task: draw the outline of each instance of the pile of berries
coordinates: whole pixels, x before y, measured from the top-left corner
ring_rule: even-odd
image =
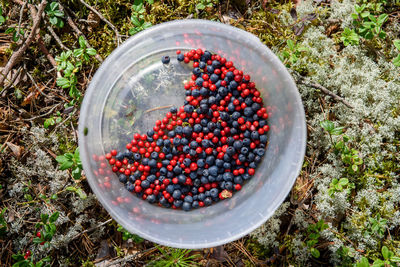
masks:
[[[192,209],[210,205],[223,199],[231,197],[233,192],[241,190],[243,183],[252,177],[265,152],[269,127],[266,120],[268,116],[259,92],[250,80],[250,76],[235,68],[233,63],[218,55],[198,49],[183,53],[177,50],[177,60],[186,63],[193,62],[193,73],[190,81],[184,85],[186,100],[180,108],[172,107],[161,120],[157,120],[154,127],[145,134],[134,134],[132,141],[126,145],[126,150],[122,152],[113,150],[105,155],[114,172],[118,174],[119,181],[124,184],[127,190],[150,203],[156,203],[161,206],[188,211]],[[161,59],[164,64],[169,64],[170,58],[166,56]]]

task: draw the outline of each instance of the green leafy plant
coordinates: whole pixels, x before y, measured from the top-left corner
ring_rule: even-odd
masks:
[[[6,20],[6,19],[3,15],[3,11],[1,7],[0,8],[0,25],[2,25]]]
[[[394,40],[393,43],[395,47],[396,47],[399,52],[399,54],[393,59],[392,63],[396,66],[400,67],[400,40]]]
[[[353,23],[357,28],[358,34],[362,37],[366,39],[372,39],[376,36],[382,39],[386,38],[386,32],[382,28],[382,27],[389,17],[388,14],[382,14],[378,16],[373,15],[370,11],[367,10],[367,5],[363,4],[360,6],[356,4],[355,9],[356,13],[352,13]]]
[[[351,191],[351,189],[355,188],[355,187],[354,183],[349,183],[349,180],[346,178],[342,178],[339,180],[335,178],[334,178],[330,184],[328,191],[329,196],[331,197],[333,196],[335,192],[342,192],[344,188],[349,194]]]
[[[285,49],[283,49],[283,50],[279,56],[279,57],[284,64],[288,67],[290,67],[290,65],[296,63],[300,56],[301,56],[302,52],[306,52],[307,50],[306,48],[298,44],[294,44],[293,40],[288,39],[286,43],[287,45]]]
[[[33,260],[33,256],[32,255],[28,256],[26,254],[24,255],[20,253],[19,253],[12,255],[12,257],[16,262],[11,266],[14,267],[44,267],[51,266],[49,263],[51,260],[50,256],[44,258],[35,263]]]
[[[140,4],[134,5],[132,7],[132,14],[130,19],[134,27],[129,30],[129,35],[133,35],[139,32],[152,26],[151,22],[146,22],[144,18],[145,9],[144,8],[143,3],[138,3]]]
[[[97,52],[96,51],[94,48],[90,48],[89,49],[88,44],[83,36],[81,35],[78,39],[79,45],[80,47],[76,49],[74,49],[73,53],[74,57],[87,62],[88,61],[90,60],[90,56],[92,56],[96,55]]]
[[[346,27],[342,33],[341,38],[340,38],[345,46],[352,45],[358,45],[359,43],[359,37],[353,28],[351,31],[350,29]]]
[[[61,170],[72,169],[72,177],[75,179],[80,179],[82,170],[83,169],[79,153],[79,147],[77,147],[72,155],[72,153],[66,153],[62,155],[56,157],[56,161],[61,164],[60,167]]]
[[[14,34],[12,35],[12,39],[15,43],[16,42],[20,39],[20,36],[23,36],[24,32],[24,31],[21,27],[19,30],[19,34],[17,33],[18,31],[15,27],[9,27],[5,32],[6,34],[10,34],[10,33]]]
[[[64,89],[69,89],[69,95],[76,101],[71,101],[70,106],[81,100],[81,94],[77,87],[77,78],[76,73],[78,73],[84,63],[88,62],[90,60],[90,56],[96,55],[96,50],[92,48],[88,48],[88,45],[86,41],[83,36],[80,36],[78,40],[80,47],[72,51],[62,52],[60,56],[56,56],[57,67],[58,71],[63,71],[63,77],[58,77],[56,82],[58,86],[62,87]]]
[[[359,171],[359,166],[363,164],[363,160],[359,157],[359,152],[348,145],[349,138],[345,135],[342,135],[344,127],[336,127],[332,121],[326,120],[320,123],[321,127],[327,131],[336,155],[341,155],[342,162],[346,165],[346,169],[351,175]],[[337,136],[341,134],[341,138],[335,142],[333,140],[333,136]]]
[[[318,249],[314,246],[317,244],[320,237],[320,233],[324,230],[328,228],[328,227],[327,223],[326,225],[323,220],[319,220],[317,223],[309,225],[308,229],[307,230],[307,235],[306,244],[309,249],[310,252],[313,257],[318,258],[320,257],[320,253]]]
[[[49,16],[49,20],[51,24],[61,28],[64,26],[64,23],[62,19],[64,18],[64,13],[59,8],[59,3],[57,2],[52,2],[48,3],[45,9],[46,14]]]
[[[87,197],[87,195],[81,188],[72,186],[69,186],[65,189],[68,191],[73,192],[78,195],[81,199],[86,199]]]
[[[49,248],[50,246],[50,242],[56,232],[56,225],[53,223],[58,219],[59,215],[59,212],[55,212],[50,216],[47,214],[41,214],[41,221],[35,225],[36,230],[37,229],[42,228],[41,232],[37,232],[36,236],[33,240],[34,243],[39,244],[44,246],[44,248]]]
[[[4,217],[5,211],[6,213],[7,208],[3,208],[0,214],[0,237],[3,237],[5,234],[7,230],[7,223]]]
[[[373,262],[372,267],[379,267],[394,266],[399,266],[398,264],[400,261],[400,257],[397,256],[385,246],[383,246],[381,250],[381,253],[383,257],[383,261],[382,259],[377,259]],[[371,266],[367,257],[362,257],[360,261],[356,264],[356,267],[369,267]]]
[[[188,254],[192,251],[191,250],[185,249],[172,249],[174,248],[165,249],[158,247],[159,250],[162,254],[162,258],[156,261],[152,262],[149,263],[149,266],[156,267],[185,267],[198,266],[198,265],[194,260],[199,256],[195,254],[194,255],[190,255]]]
[[[382,216],[378,213],[375,218],[369,217],[369,224],[368,224],[366,232],[370,234],[376,234],[380,237],[383,237],[386,229],[387,221],[386,219],[380,217]]]
[[[46,128],[46,129],[50,127],[50,126],[54,126],[56,124],[60,123],[62,121],[61,114],[59,111],[56,114],[56,116],[51,116],[53,117],[47,118],[44,122],[44,128]]]
[[[133,240],[136,243],[141,243],[145,240],[138,235],[132,234],[129,232],[124,228],[120,225],[118,225],[117,231],[121,232],[122,234],[122,239],[125,241],[129,239]]]
[[[216,4],[216,1],[214,0],[200,0],[196,5],[196,9],[200,10],[204,10],[205,8],[212,7]]]
[[[343,245],[338,249],[336,253],[338,254],[340,258],[341,266],[353,266],[354,260],[354,252],[355,252],[354,248],[351,248]]]

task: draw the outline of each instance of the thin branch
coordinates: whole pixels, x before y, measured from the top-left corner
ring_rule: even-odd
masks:
[[[109,262],[105,267],[115,266],[120,263],[122,263],[124,264],[136,258],[136,257],[140,257],[147,252],[153,251],[157,248],[153,247],[142,251],[140,251],[132,255],[129,255],[121,259],[117,259],[119,260]]]
[[[355,107],[353,106],[343,98],[337,95],[331,91],[321,85],[317,83],[314,83],[310,84],[299,82],[304,85],[312,88],[321,90],[324,94],[331,96],[334,100],[341,102],[346,106],[349,108],[353,109]]]
[[[296,73],[298,77],[297,78],[297,83],[300,84],[305,85],[305,86],[320,90],[323,93],[331,97],[335,100],[342,103],[349,108],[354,109],[354,106],[353,106],[343,98],[337,95],[323,86],[317,83],[306,83],[304,80],[304,76],[303,78],[300,74]]]
[[[21,119],[24,121],[32,121],[36,119],[44,117],[52,113],[57,107],[61,105],[61,103],[57,103],[59,104],[54,105],[49,111],[43,114],[36,116],[26,119]]]
[[[73,237],[71,240],[73,240],[77,238],[85,233],[90,232],[107,224],[110,223],[113,219],[111,218],[100,224],[85,230]]]
[[[45,54],[47,58],[53,66],[53,67],[57,68],[57,64],[54,58],[49,52],[47,48],[46,48],[43,40],[39,33],[37,35],[37,40],[40,50]]]
[[[16,34],[16,36],[17,38],[20,34],[20,28],[22,20],[22,18],[26,4],[27,4],[27,1],[25,1],[22,5],[21,9],[20,10],[20,14],[19,19],[18,26]]]
[[[49,31],[52,36],[56,41],[61,48],[68,51],[69,50],[71,50],[63,44],[61,40],[55,32],[51,26],[47,26],[48,31]]]
[[[83,0],[81,0],[79,1],[94,13],[102,20],[115,32],[117,41],[117,46],[119,46],[121,40],[120,35],[116,27],[110,22],[98,11],[94,8],[88,4]]]
[[[36,32],[40,24],[41,19],[41,15],[43,12],[48,1],[44,0],[43,0],[39,6],[37,14],[33,19],[33,24],[32,29],[27,39],[17,51],[13,53],[3,70],[0,76],[0,86],[2,86],[8,74],[14,66],[19,60],[36,36]]]
[[[60,2],[61,1],[58,1],[60,9],[65,15],[67,22],[70,26],[77,34],[79,36],[83,36],[83,37],[88,45],[88,48],[92,48],[89,43],[87,39],[83,33],[82,33],[74,22],[71,17],[67,12],[65,8],[64,8]],[[103,61],[102,57],[98,54],[96,54],[95,57],[98,61],[102,63]]]

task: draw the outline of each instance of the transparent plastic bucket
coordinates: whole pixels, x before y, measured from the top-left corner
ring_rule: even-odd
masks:
[[[299,93],[289,73],[277,57],[253,35],[242,30],[221,23],[199,20],[181,20],[160,24],[141,32],[130,38],[114,51],[104,62],[96,72],[85,94],[80,114],[79,127],[79,143],[81,158],[87,179],[93,191],[101,203],[116,221],[129,231],[156,243],[173,247],[188,248],[198,248],[213,247],[233,241],[251,232],[270,218],[288,194],[301,168],[305,151],[306,139],[305,115]],[[250,75],[261,93],[268,111],[270,130],[268,134],[269,141],[266,153],[255,174],[232,198],[224,200],[212,205],[187,212],[181,210],[167,209],[150,204],[127,191],[102,156],[114,148],[122,150],[131,139],[134,132],[145,133],[154,126],[156,120],[164,116],[170,105],[181,106],[184,100],[183,82],[191,78],[190,66],[177,61],[175,52],[179,49],[183,51],[202,48],[221,55],[234,62],[235,66]],[[163,65],[160,58],[164,55],[172,57],[169,65]]]

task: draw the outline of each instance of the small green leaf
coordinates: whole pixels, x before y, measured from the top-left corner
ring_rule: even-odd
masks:
[[[58,18],[54,16],[55,17],[50,17],[49,20],[51,24],[56,25],[58,20]]]
[[[5,17],[1,15],[0,16],[0,25],[2,25],[5,21]]]
[[[141,25],[141,24],[137,17],[133,16],[131,16],[131,21],[133,24],[134,25],[138,27]]]
[[[394,40],[393,43],[396,48],[400,51],[400,40]]]
[[[290,50],[294,51],[295,50],[295,46],[293,40],[289,39],[287,41],[287,45]]]
[[[83,48],[78,48],[80,49],[74,49],[73,53],[74,57],[79,57],[83,54],[84,50]]]
[[[44,128],[46,128],[46,129],[50,126],[54,125],[55,123],[54,118],[51,117],[51,118],[46,119],[44,122]]]
[[[51,223],[55,222],[58,218],[59,216],[59,212],[57,212],[59,211],[55,212],[50,216],[49,221]]]
[[[81,174],[82,170],[81,169],[77,167],[76,169],[75,167],[71,173],[72,177],[77,180],[81,178]]]
[[[400,257],[394,256],[393,255],[390,259],[390,261],[395,262],[400,262]]]
[[[57,23],[55,24],[58,28],[62,28],[64,25],[64,23],[62,19],[58,18],[57,21]]]
[[[58,77],[56,81],[57,85],[65,89],[66,88],[70,87],[70,83],[69,79],[68,79],[64,77]]]
[[[351,167],[354,172],[357,172],[359,168],[358,169],[358,165],[352,165],[352,167]]]
[[[318,249],[314,248],[311,248],[311,253],[313,257],[318,258],[320,257],[320,253]]]
[[[330,120],[326,120],[321,122],[320,123],[321,127],[327,131],[327,132],[331,134],[332,130],[334,130],[335,127],[334,126],[333,122],[329,121]]]
[[[73,166],[73,162],[71,161],[67,161],[63,162],[60,166],[60,170],[65,170],[71,168]]]
[[[331,133],[330,131],[331,135],[339,135],[343,133],[343,131],[344,127],[337,127],[333,129],[332,129]]]
[[[96,50],[93,48],[88,48],[86,51],[87,54],[93,56],[97,54]]]
[[[47,214],[41,214],[41,220],[43,223],[47,223],[47,222],[49,215]]]
[[[44,240],[40,239],[42,238],[37,237],[33,238],[33,242],[36,244],[40,243]]]
[[[379,259],[378,259],[374,261],[372,265],[372,267],[378,267],[385,266],[385,262]]]
[[[395,66],[400,67],[400,54],[394,59],[393,60],[392,62]]]
[[[381,250],[382,254],[384,258],[385,259],[389,259],[389,249],[385,246],[383,246]]]
[[[53,16],[62,17],[64,16],[64,13],[61,11],[59,10],[56,10],[56,12],[55,10],[53,14],[55,15]]]
[[[8,28],[5,32],[7,34],[12,33],[16,31],[14,27],[12,27]]]
[[[341,186],[346,186],[349,182],[350,181],[346,178],[341,178],[339,182],[339,184],[343,185]]]
[[[205,9],[205,5],[203,3],[199,3],[196,5],[196,9],[201,10]]]
[[[383,25],[386,21],[388,18],[388,14],[381,14],[378,18],[377,20],[378,24]]]
[[[76,191],[76,192],[81,199],[85,199],[87,198],[87,194],[80,188],[79,187]]]
[[[80,35],[78,39],[80,47],[82,48],[86,48],[87,47],[86,42],[83,36],[81,34],[81,37]]]
[[[356,265],[356,267],[369,267],[370,265],[368,259],[366,257],[362,257],[360,261],[360,263],[359,261]]]

